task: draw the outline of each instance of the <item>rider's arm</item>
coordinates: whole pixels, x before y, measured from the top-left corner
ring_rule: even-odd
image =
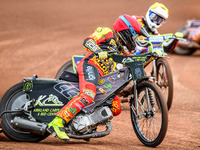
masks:
[[[99,56],[99,59],[105,59],[109,56],[107,56],[107,52],[105,52],[97,45],[96,41],[90,38],[87,39],[83,41],[85,42],[83,44],[86,50],[91,52],[94,53],[94,54]]]
[[[177,46],[178,42],[178,40],[176,39],[172,39],[168,41],[164,43],[163,42],[164,51],[167,52],[173,52],[175,47]],[[161,34],[157,31],[158,32],[153,35],[159,35]]]
[[[111,38],[109,37],[113,36],[113,34],[112,30],[106,27],[98,27],[89,37],[84,40],[83,44],[86,50],[91,52],[95,53],[95,54],[103,51],[100,47],[99,45],[102,43],[106,42],[108,38]]]
[[[172,39],[168,41],[163,44],[164,50],[166,52],[173,52],[175,47],[177,46],[178,42],[178,40],[176,39]]]
[[[136,42],[135,42],[137,47],[145,48],[149,46],[149,43],[145,42],[143,42],[136,40]]]
[[[84,40],[83,45],[86,50],[96,54],[99,52],[102,52],[102,50],[97,44],[95,40],[91,38],[88,38]]]

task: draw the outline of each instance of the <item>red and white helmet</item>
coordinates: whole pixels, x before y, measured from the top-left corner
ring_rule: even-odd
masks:
[[[122,41],[122,44],[126,46],[130,52],[131,51],[134,49],[135,49],[135,41],[132,39],[135,38],[137,34],[142,35],[147,37],[150,35],[147,32],[137,20],[131,16],[127,15],[121,15],[115,22],[113,25],[113,27],[116,32],[119,36],[119,37]]]

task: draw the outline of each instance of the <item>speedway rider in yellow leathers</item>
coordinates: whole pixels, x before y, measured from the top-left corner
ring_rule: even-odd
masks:
[[[60,110],[55,114],[56,116],[48,125],[48,131],[57,137],[62,140],[70,140],[66,133],[64,127],[63,122],[67,123],[79,112],[88,105],[92,103],[96,95],[96,88],[99,78],[102,76],[112,72],[115,68],[114,67],[116,66],[112,60],[108,59],[107,51],[113,51],[114,54],[116,49],[121,54],[129,55],[130,51],[135,50],[135,43],[134,39],[138,33],[148,37],[148,34],[138,21],[131,16],[127,15],[121,15],[116,21],[113,25],[114,31],[106,27],[100,27],[95,30],[92,35],[85,39],[83,43],[84,47],[88,53],[86,55],[80,62],[77,67],[77,71],[79,76],[79,83],[80,95],[76,96],[71,100]],[[112,102],[111,110],[114,116],[118,115],[121,111],[121,100],[117,95]]]

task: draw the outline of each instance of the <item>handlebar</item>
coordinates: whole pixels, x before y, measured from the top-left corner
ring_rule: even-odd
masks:
[[[149,55],[145,55],[148,57],[148,56],[151,57],[155,57],[153,58],[160,57],[165,57],[163,56],[159,56],[154,50],[153,52],[149,52]],[[114,53],[120,55],[120,54],[116,49],[115,51],[109,50],[110,51],[106,51],[108,56],[108,57],[112,57],[112,53],[113,55]],[[133,56],[133,57],[138,55],[124,55],[127,56]],[[96,58],[99,58],[98,54],[97,56],[96,54]]]
[[[151,45],[163,45],[161,44],[169,40],[174,39],[180,40],[184,38],[183,37],[182,33],[178,32],[177,32],[174,34],[171,33],[159,35],[150,35],[150,36],[143,39],[138,38],[138,41],[143,42],[149,43]]]

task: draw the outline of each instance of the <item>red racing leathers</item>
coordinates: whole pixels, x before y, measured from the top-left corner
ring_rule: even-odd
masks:
[[[68,104],[63,107],[60,111],[55,114],[60,117],[61,117],[67,122],[68,122],[79,112],[86,106],[92,103],[95,97],[96,93],[96,87],[98,83],[99,78],[102,76],[107,74],[111,72],[115,69],[115,64],[112,60],[106,59],[108,60],[99,60],[96,56],[99,52],[106,51],[114,49],[121,47],[114,32],[110,29],[105,27],[98,27],[93,33],[90,37],[86,38],[83,43],[84,47],[88,52],[84,58],[80,62],[77,67],[77,71],[79,76],[79,82],[80,94],[72,99]],[[121,102],[120,98],[117,96],[113,99],[111,111],[112,111],[114,116],[120,114],[121,110]]]

